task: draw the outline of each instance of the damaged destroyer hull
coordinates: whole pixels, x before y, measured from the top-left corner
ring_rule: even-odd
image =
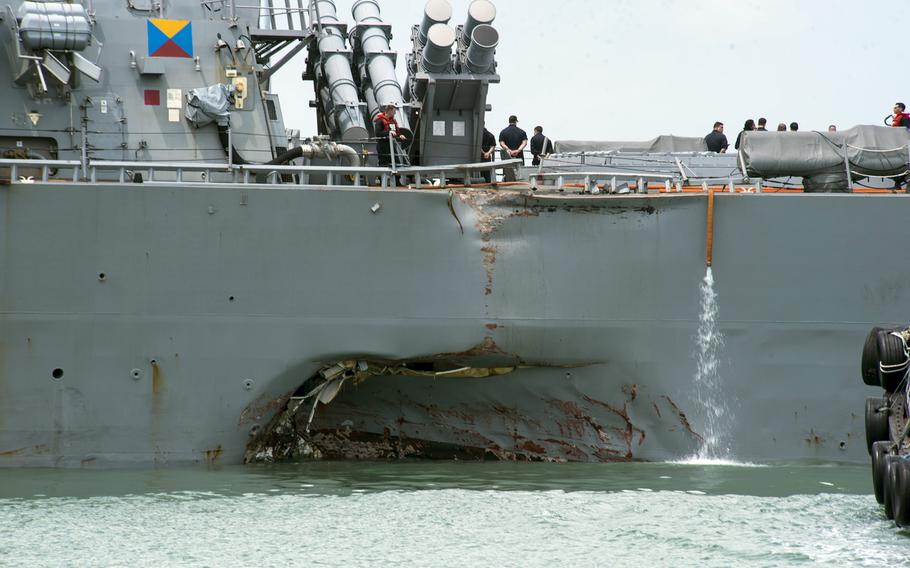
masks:
[[[685,458],[701,448],[710,405],[723,407],[720,437],[737,459],[762,461],[784,459],[865,460],[862,416],[855,411],[865,391],[857,373],[858,347],[871,326],[899,319],[910,299],[908,254],[894,236],[910,213],[910,201],[899,195],[716,195],[714,216],[714,273],[724,345],[719,354],[720,385],[706,404],[693,381],[705,257],[706,195],[598,196],[533,195],[525,191],[312,189],[272,186],[145,184],[72,184],[64,189],[38,183],[0,187],[0,466],[82,466],[137,463],[236,462],[308,379],[327,364],[342,360],[405,361],[484,368],[515,367],[510,373],[485,378],[380,376],[346,384],[328,405],[318,405],[310,429],[309,444],[326,457],[384,458],[413,456],[586,461],[625,459],[661,460]]]

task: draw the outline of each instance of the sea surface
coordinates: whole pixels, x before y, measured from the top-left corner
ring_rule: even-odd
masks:
[[[114,566],[209,566],[213,567],[358,566],[675,566],[910,566],[910,535],[886,521],[872,494],[868,466],[809,463],[754,465],[719,462],[596,464],[482,463],[451,462],[347,463],[322,462],[264,466],[116,471],[0,470],[0,565],[13,567]]]

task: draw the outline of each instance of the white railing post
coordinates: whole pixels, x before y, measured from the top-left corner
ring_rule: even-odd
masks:
[[[846,170],[846,176],[849,191],[852,193],[853,191],[853,185],[848,153],[848,146],[846,142],[844,142],[843,148],[845,168]]]

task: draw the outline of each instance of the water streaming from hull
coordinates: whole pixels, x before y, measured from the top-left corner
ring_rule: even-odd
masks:
[[[700,288],[701,296],[699,322],[696,341],[697,350],[695,356],[697,365],[694,380],[695,396],[703,415],[703,442],[699,450],[691,459],[697,462],[727,462],[733,459],[727,437],[731,416],[729,407],[723,395],[723,387],[719,371],[719,352],[723,345],[723,337],[717,328],[718,305],[712,268],[708,267]]]

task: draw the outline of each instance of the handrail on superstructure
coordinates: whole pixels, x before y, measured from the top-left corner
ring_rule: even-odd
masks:
[[[329,186],[339,177],[350,177],[355,185],[362,186],[363,176],[378,177],[383,187],[388,187],[390,178],[413,176],[419,185],[419,177],[438,173],[441,186],[445,187],[448,178],[462,178],[469,181],[471,173],[517,166],[522,160],[515,159],[499,162],[485,162],[431,166],[411,166],[395,169],[386,167],[317,165],[283,165],[253,164],[233,165],[223,162],[154,162],[132,161],[90,161],[86,166],[84,173],[90,183],[99,182],[99,172],[116,171],[118,183],[127,183],[131,174],[139,172],[146,174],[148,181],[154,181],[154,173],[171,172],[175,174],[174,182],[183,183],[184,172],[203,172],[202,183],[215,183],[211,178],[212,173],[229,174],[232,178],[231,183],[251,184],[251,174],[267,174],[268,183],[278,183],[281,174],[326,174]],[[77,160],[24,159],[0,159],[0,168],[9,167],[12,183],[27,183],[35,180],[19,180],[19,169],[42,169],[41,181],[49,181],[53,169],[73,169],[71,181],[78,182],[83,173],[83,163]]]
[[[382,187],[387,187],[389,178],[393,173],[391,169],[365,166],[353,167],[331,166],[309,166],[253,164],[231,165],[225,163],[163,162],[105,161],[92,161],[88,167],[90,180],[95,183],[98,179],[97,171],[117,170],[119,183],[127,182],[127,172],[146,171],[149,181],[154,181],[155,172],[175,172],[175,183],[184,183],[183,174],[187,172],[200,172],[205,174],[203,183],[211,183],[211,172],[230,173],[235,183],[251,184],[251,173],[266,173],[270,183],[277,183],[281,174],[326,174],[328,185],[333,185],[336,176],[349,176],[353,178],[355,185],[362,185],[362,177],[371,175],[380,177]]]
[[[517,166],[522,160],[515,159],[499,162],[484,162],[435,166],[410,166],[397,169],[365,166],[349,167],[328,165],[324,166],[311,166],[254,164],[232,165],[224,163],[172,162],[94,161],[88,165],[89,180],[93,182],[98,181],[98,171],[118,170],[118,181],[125,184],[128,180],[127,172],[146,172],[149,181],[154,181],[155,172],[175,172],[175,182],[182,184],[184,172],[204,172],[204,183],[211,183],[211,172],[231,174],[234,180],[244,184],[251,184],[251,174],[266,174],[269,183],[278,183],[281,174],[327,174],[327,185],[333,185],[338,176],[352,178],[355,186],[363,186],[363,177],[378,177],[382,187],[388,187],[390,178],[413,176],[418,185],[421,175],[439,174],[440,187],[446,187],[448,178],[457,177],[469,180],[472,173]]]
[[[522,160],[517,159],[495,162],[483,162],[429,166],[411,166],[395,169],[386,167],[318,165],[281,165],[253,164],[233,165],[223,162],[154,162],[132,161],[90,161],[85,168],[79,160],[0,159],[0,168],[10,168],[10,183],[33,183],[39,180],[20,178],[19,171],[41,169],[40,181],[48,182],[57,169],[72,170],[72,175],[61,179],[77,182],[84,177],[90,183],[105,182],[130,183],[136,173],[145,174],[143,182],[158,183],[223,183],[248,185],[281,183],[283,175],[325,174],[327,182],[318,184],[294,182],[294,185],[319,186],[334,186],[335,182],[347,178],[347,182],[359,187],[368,187],[363,178],[378,178],[383,189],[389,187],[392,179],[414,176],[414,187],[420,186],[423,178],[438,177],[438,182],[432,187],[445,188],[450,179],[463,179],[465,188],[471,185],[471,174],[520,165]],[[539,179],[556,178],[558,187],[562,187],[566,179],[585,179],[585,190],[600,194],[596,180],[608,179],[610,193],[617,193],[617,179],[624,178],[637,181],[638,193],[648,192],[647,180],[664,180],[667,192],[682,192],[682,180],[676,176],[663,174],[594,171],[587,172],[529,173],[532,190],[537,188]],[[714,180],[728,182],[731,192],[735,190],[735,184],[746,180],[742,178],[706,178],[703,183]],[[184,180],[185,172],[198,172],[203,174],[196,180]],[[173,179],[155,180],[155,173],[173,173]],[[115,172],[117,176],[100,176],[99,172]],[[254,174],[265,174],[265,182],[254,178]],[[761,193],[761,186],[758,181],[755,191]],[[221,179],[213,179],[213,174],[222,174]]]
[[[287,20],[288,30],[305,30],[308,26],[306,18],[308,9],[303,6],[302,0],[284,0],[284,6],[277,6],[273,4],[273,0],[269,0],[255,4],[242,4],[235,0],[199,0],[202,6],[211,9],[216,5],[228,5],[228,16],[231,21],[237,21],[237,10],[257,10],[260,20],[266,17],[271,25],[268,29],[277,30],[286,28],[279,28],[276,16],[285,15]],[[298,22],[294,21],[293,15],[297,16]],[[290,4],[296,3],[296,7]]]
[[[432,166],[410,166],[399,168],[395,171],[396,174],[405,176],[412,175],[418,177],[422,174],[431,175],[436,173],[439,177],[440,187],[446,187],[448,178],[453,177],[460,177],[465,180],[469,180],[471,173],[490,171],[501,168],[505,168],[516,167],[522,164],[524,160],[516,159],[511,159],[497,162],[478,162],[466,164],[459,164]],[[450,173],[461,174],[460,176],[449,176],[445,175]]]
[[[23,182],[27,183],[35,181],[29,178],[20,179],[18,173],[19,168],[28,169],[41,168],[41,181],[45,182],[49,181],[51,169],[68,168],[73,168],[72,182],[78,181],[82,165],[81,161],[71,160],[39,160],[17,159],[0,159],[0,168],[9,166],[11,182],[16,183]]]
[[[636,180],[636,193],[647,193],[648,189],[645,180],[655,179],[665,182],[666,189],[669,193],[673,181],[677,192],[682,192],[682,180],[677,176],[669,174],[654,174],[635,172],[596,171],[578,172],[567,172],[563,171],[552,173],[536,172],[529,175],[531,187],[535,191],[538,187],[538,181],[550,178],[555,178],[557,187],[563,187],[566,178],[584,180],[584,189],[594,194],[600,193],[600,189],[596,183],[598,179],[610,179],[610,193],[617,193],[617,179],[625,179]]]

